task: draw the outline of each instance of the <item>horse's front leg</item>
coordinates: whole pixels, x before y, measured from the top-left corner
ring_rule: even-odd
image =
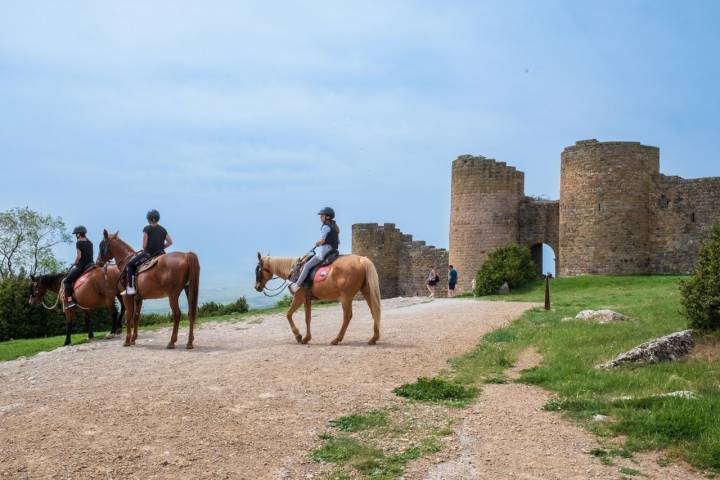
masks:
[[[142,299],[137,298],[134,303],[135,307],[133,325],[133,330],[132,343],[134,344],[137,339],[142,305]]]
[[[288,311],[286,315],[292,332],[296,340],[299,344],[302,340],[302,337],[292,318],[292,316],[299,308],[303,303],[305,298],[305,293],[301,290],[294,295],[293,300]]]
[[[65,312],[66,328],[66,336],[64,346],[71,345],[71,336],[74,320],[75,314],[73,308]]]
[[[344,337],[349,324],[352,317],[352,305],[353,297],[341,297],[341,301],[343,312],[343,322],[340,330],[337,336],[331,343],[332,345],[336,345],[342,341]]]
[[[92,328],[90,312],[90,310],[86,310],[84,311],[85,317],[85,321],[86,327],[88,334],[88,339],[92,339],[94,338],[94,334]]]
[[[134,298],[128,298],[128,296],[124,296],[123,302],[125,306],[126,320],[126,338],[123,346],[130,346],[134,343],[132,340],[132,331],[135,309],[135,303]]]
[[[311,299],[306,296],[304,303],[304,307],[306,327],[306,333],[302,340],[302,344],[306,344],[310,341],[312,337],[311,332]]]

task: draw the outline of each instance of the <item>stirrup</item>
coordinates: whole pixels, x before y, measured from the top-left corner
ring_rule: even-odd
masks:
[[[293,282],[288,284],[288,291],[293,295],[297,293],[301,287],[296,283]]]
[[[68,303],[63,306],[63,311],[64,311],[68,310],[77,306],[77,304],[74,300]]]

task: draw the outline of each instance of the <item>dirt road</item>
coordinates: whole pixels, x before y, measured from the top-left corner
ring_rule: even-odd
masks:
[[[309,452],[318,445],[318,434],[326,428],[327,421],[340,415],[399,402],[391,390],[422,375],[432,375],[447,366],[447,359],[474,347],[481,335],[518,317],[530,305],[518,303],[480,303],[470,300],[391,299],[383,302],[382,342],[372,348],[365,343],[372,333],[372,322],[366,304],[355,302],[355,315],[343,344],[333,347],[328,344],[341,325],[339,307],[314,309],[312,345],[297,345],[281,313],[258,318],[255,322],[207,324],[196,334],[196,350],[165,350],[169,331],[142,332],[136,347],[124,348],[118,339],[56,350],[33,358],[0,363],[0,478],[303,478],[321,468],[309,459]]]

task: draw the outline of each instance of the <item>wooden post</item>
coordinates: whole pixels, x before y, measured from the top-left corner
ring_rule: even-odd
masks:
[[[546,310],[550,310],[551,308],[550,295],[550,284],[549,282],[550,278],[550,274],[546,275],[545,294],[545,300],[544,309]]]

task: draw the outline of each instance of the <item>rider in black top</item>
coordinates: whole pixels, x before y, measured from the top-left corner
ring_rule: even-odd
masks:
[[[168,247],[173,243],[172,239],[165,229],[165,228],[158,224],[160,217],[158,210],[153,209],[147,213],[146,217],[149,223],[143,230],[143,250],[130,260],[126,268],[127,280],[127,285],[126,290],[120,295],[131,295],[136,294],[135,283],[135,273],[137,269],[141,264],[154,257],[165,253],[164,249]]]
[[[93,245],[91,241],[86,238],[87,230],[83,225],[75,227],[72,233],[76,235],[76,257],[73,265],[64,279],[64,290],[66,297],[65,309],[73,308],[77,305],[73,298],[73,287],[76,280],[78,279],[89,264],[93,263]]]

